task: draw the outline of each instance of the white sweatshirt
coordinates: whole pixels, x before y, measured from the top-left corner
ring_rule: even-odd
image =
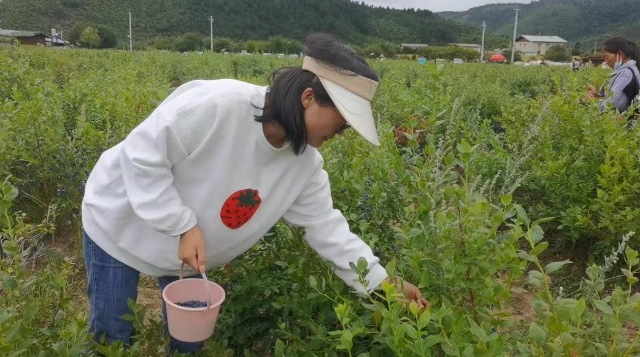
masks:
[[[120,143],[102,154],[87,181],[82,206],[83,229],[95,243],[113,257],[143,273],[152,276],[177,276],[181,263],[177,256],[180,235],[198,224],[205,237],[208,269],[226,264],[255,245],[281,217],[292,225],[306,228],[306,240],[321,257],[334,263],[336,267],[335,273],[357,292],[366,292],[348,264],[363,257],[369,262],[368,291],[378,287],[387,274],[367,244],[351,232],[345,218],[333,205],[327,173],[323,169],[323,159],[316,149],[309,147],[297,157],[288,145],[278,149],[269,144],[264,135],[261,123],[255,121],[254,116],[262,113],[267,88],[233,80],[205,80],[186,83],[173,92],[149,117],[139,125]]]

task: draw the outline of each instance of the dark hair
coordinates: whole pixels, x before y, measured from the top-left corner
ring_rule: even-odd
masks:
[[[640,51],[636,42],[630,41],[625,38],[621,37],[613,37],[605,41],[603,45],[603,50],[612,53],[616,53],[620,52],[629,57],[635,61],[639,71],[640,69]]]
[[[269,84],[269,90],[267,94],[267,105],[262,115],[256,116],[255,120],[262,123],[275,121],[283,127],[287,138],[297,156],[306,149],[307,143],[306,125],[304,119],[304,108],[301,102],[302,93],[309,87],[313,90],[315,99],[318,104],[324,106],[334,106],[330,97],[316,75],[299,67],[286,67],[275,71],[270,77]],[[378,76],[365,60],[358,55],[353,49],[332,35],[320,33],[313,33],[306,37],[303,49],[303,55],[311,57],[333,67],[350,71],[378,82]]]

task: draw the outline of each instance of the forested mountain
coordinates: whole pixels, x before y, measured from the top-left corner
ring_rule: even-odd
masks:
[[[481,30],[442,18],[427,10],[397,10],[374,7],[348,0],[5,0],[0,3],[0,27],[10,29],[51,31],[49,29],[68,30],[78,21],[88,21],[108,28],[121,40],[126,40],[128,31],[128,12],[132,11],[134,39],[144,39],[177,36],[190,32],[209,34],[210,28],[209,16],[214,16],[214,36],[228,37],[236,40],[265,39],[271,36],[282,36],[300,41],[309,31],[325,31],[333,33],[350,42],[360,44],[378,41],[388,41],[392,43],[413,43],[446,44],[454,42],[480,42]],[[505,37],[493,36],[487,39],[489,45],[505,43]]]
[[[600,39],[610,35],[623,35],[633,40],[640,40],[640,0],[540,0],[527,4],[499,4],[476,7],[464,12],[447,12],[439,13],[442,17],[473,26],[480,26],[483,20],[487,22],[487,31],[505,35],[512,35],[515,17],[514,8],[521,8],[518,25],[518,34],[541,35],[555,35],[560,36],[571,42]]]

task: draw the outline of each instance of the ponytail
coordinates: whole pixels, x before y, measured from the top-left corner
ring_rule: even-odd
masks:
[[[633,41],[629,41],[629,45],[631,48],[631,52],[632,52],[630,56],[632,59],[636,61],[636,65],[639,71],[640,71],[640,51],[639,47],[637,43]]]

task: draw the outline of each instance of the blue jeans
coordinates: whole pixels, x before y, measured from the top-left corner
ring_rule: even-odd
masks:
[[[90,305],[89,328],[94,335],[94,339],[99,342],[103,335],[107,343],[120,341],[126,346],[130,346],[130,338],[133,332],[133,323],[122,319],[123,315],[132,313],[127,304],[129,298],[136,300],[138,294],[139,272],[115,259],[95,244],[87,234],[83,232],[83,246],[87,277],[87,293]],[[179,341],[171,337],[170,346],[171,350],[181,353],[189,353],[196,352],[204,346],[204,342],[190,343]],[[176,277],[162,277],[158,279],[161,291],[170,283],[180,278]],[[168,335],[166,312],[166,307],[163,301],[163,310],[164,332]]]

